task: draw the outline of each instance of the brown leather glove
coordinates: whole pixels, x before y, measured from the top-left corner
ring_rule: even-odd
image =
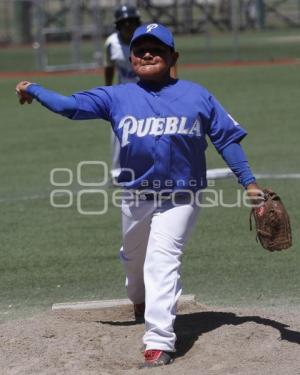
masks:
[[[270,251],[280,251],[288,248],[292,246],[292,234],[289,216],[279,196],[270,189],[263,189],[264,199],[260,204],[252,208],[250,214],[250,230],[252,230],[252,216],[254,217],[255,221],[257,237],[263,247],[264,248]]]

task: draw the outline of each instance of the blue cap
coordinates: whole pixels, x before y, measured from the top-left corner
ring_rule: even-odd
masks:
[[[171,31],[166,27],[160,24],[156,23],[150,23],[152,24],[147,24],[139,26],[135,31],[131,40],[130,47],[131,48],[133,43],[138,39],[142,37],[149,36],[156,38],[164,44],[174,49],[175,47],[174,39]]]

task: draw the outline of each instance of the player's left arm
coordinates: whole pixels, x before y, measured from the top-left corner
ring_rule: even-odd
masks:
[[[233,172],[236,176],[239,182],[247,191],[247,193],[252,202],[255,203],[259,200],[262,195],[262,189],[258,185],[255,177],[250,167],[248,162],[247,157],[240,143],[234,142],[222,149],[221,154],[224,160],[228,166]]]
[[[210,104],[210,125],[208,134],[212,142],[227,164],[236,176],[238,178],[238,182],[246,189],[248,194],[252,201],[255,201],[257,197],[261,195],[261,190],[258,185],[249,165],[246,155],[240,143],[243,138],[247,135],[247,133],[236,120],[232,118],[214,96],[210,95],[208,100]]]

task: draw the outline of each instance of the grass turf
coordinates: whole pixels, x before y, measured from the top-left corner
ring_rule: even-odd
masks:
[[[109,126],[97,121],[75,123],[48,112],[36,103],[31,106],[18,107],[14,92],[16,80],[4,79],[2,83],[3,92],[8,93],[0,99],[2,112],[0,148],[1,152],[0,221],[1,240],[0,259],[0,318],[11,318],[38,309],[48,308],[52,303],[90,299],[124,297],[123,273],[118,257],[118,250],[120,242],[120,219],[119,210],[111,206],[107,215],[99,216],[85,216],[78,213],[74,204],[72,208],[58,209],[50,206],[49,193],[53,188],[48,180],[51,168],[69,168],[75,173],[78,162],[85,160],[98,160],[109,161]],[[195,293],[203,303],[237,304],[246,303],[272,303],[273,299],[290,303],[299,303],[300,276],[297,267],[299,260],[299,206],[296,198],[299,187],[298,180],[272,180],[260,182],[264,186],[270,186],[281,194],[290,212],[294,231],[294,248],[284,253],[269,254],[256,244],[253,233],[248,232],[248,208],[224,208],[220,207],[204,209],[187,247],[184,258],[182,275],[185,293]],[[300,114],[297,97],[299,66],[273,66],[269,67],[218,68],[198,70],[179,70],[180,76],[200,82],[207,86],[246,128],[250,133],[243,143],[254,171],[264,172],[299,172],[299,158],[297,144],[299,137],[298,119]],[[38,79],[40,83],[66,94],[101,83],[101,77],[54,77]],[[217,183],[216,189],[224,189],[225,199],[230,202],[234,199],[238,185],[232,180]],[[208,152],[208,163],[210,167],[224,166],[220,157],[210,145]],[[87,170],[87,178],[96,180],[99,176],[98,170]],[[102,202],[86,200],[85,204],[87,209]],[[36,194],[41,197],[33,200]]]

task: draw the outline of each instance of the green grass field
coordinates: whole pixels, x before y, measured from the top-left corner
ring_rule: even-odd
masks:
[[[76,166],[80,161],[95,160],[109,161],[109,126],[102,121],[74,122],[50,113],[36,103],[22,107],[17,104],[14,89],[17,79],[1,79],[2,93],[0,98],[1,112],[1,128],[0,149],[1,154],[0,217],[1,244],[0,253],[0,319],[12,318],[43,309],[49,309],[52,303],[104,298],[125,297],[122,269],[118,257],[120,241],[120,210],[111,206],[108,214],[101,216],[79,215],[75,204],[70,208],[52,208],[48,198],[52,189],[49,179],[51,168],[70,168],[76,176]],[[299,218],[300,210],[298,200],[299,180],[260,180],[261,186],[270,186],[280,194],[290,212],[294,237],[294,247],[286,252],[273,254],[268,253],[255,243],[255,234],[249,232],[249,210],[245,208],[210,208],[204,209],[192,235],[184,256],[182,274],[185,293],[195,293],[201,303],[220,304],[261,304],[266,305],[275,303],[298,304],[300,300],[299,291],[300,285]],[[299,97],[299,65],[282,66],[214,68],[196,70],[179,68],[179,73],[182,78],[192,79],[203,84],[215,94],[236,119],[242,123],[250,134],[243,143],[254,172],[299,173],[299,120],[300,116]],[[52,76],[38,79],[41,84],[66,94],[103,83],[101,77],[89,76],[70,77]],[[223,189],[226,202],[232,202],[237,193],[238,186],[234,180],[217,181],[216,189]],[[225,165],[210,144],[208,152],[208,167],[221,167]],[[97,169],[86,170],[85,178],[96,181],[100,178]],[[101,202],[87,199],[84,204],[87,209],[100,206]],[[31,80],[30,76],[19,78]]]

